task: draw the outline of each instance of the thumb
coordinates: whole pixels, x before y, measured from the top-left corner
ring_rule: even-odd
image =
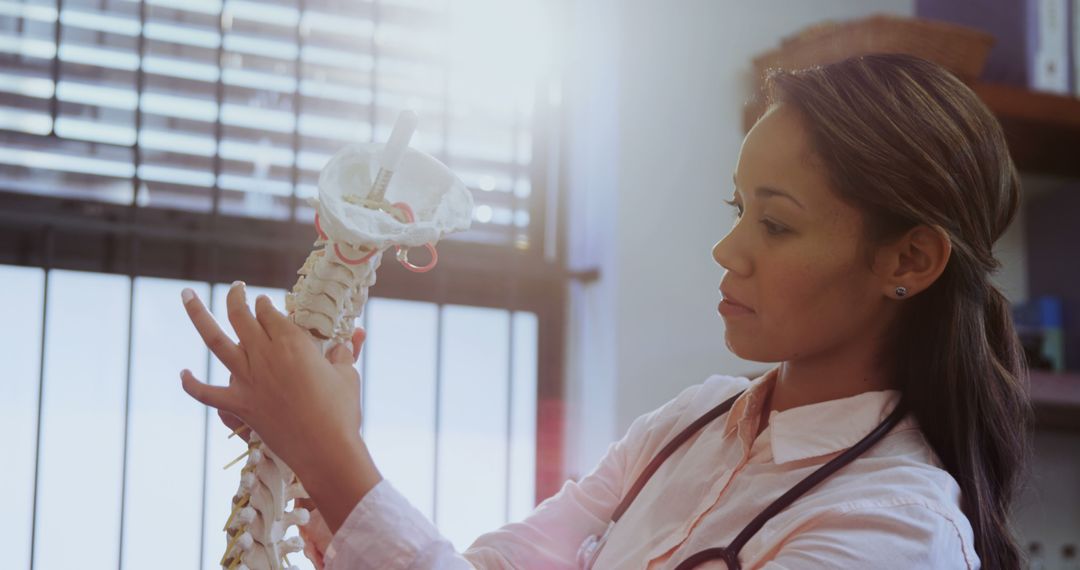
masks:
[[[352,366],[354,360],[350,350],[346,343],[339,343],[333,347],[327,356],[328,360],[334,365],[343,364],[350,366]]]

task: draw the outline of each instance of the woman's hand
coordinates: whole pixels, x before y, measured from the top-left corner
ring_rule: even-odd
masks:
[[[335,532],[355,504],[380,478],[360,437],[360,378],[353,365],[354,359],[346,345],[338,345],[324,358],[315,341],[303,330],[274,308],[268,297],[260,296],[256,301],[256,316],[248,309],[243,283],[233,284],[227,296],[228,317],[239,339],[238,345],[230,340],[192,290],[183,291],[184,304],[189,316],[206,344],[232,373],[229,387],[212,386],[200,382],[186,369],[181,374],[183,389],[198,401],[238,418],[257,432],[270,448],[294,470],[320,508],[331,530]]]

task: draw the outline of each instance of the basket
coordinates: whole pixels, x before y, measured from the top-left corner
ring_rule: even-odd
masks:
[[[917,56],[940,65],[968,84],[973,83],[981,74],[995,40],[992,35],[977,29],[932,20],[881,15],[875,15],[863,19],[841,22],[826,22],[809,27],[795,35],[782,40],[780,47],[755,57],[753,61],[757,83],[754,95],[743,108],[743,131],[748,131],[765,110],[761,87],[768,69],[794,70],[841,61],[850,57],[875,53],[899,53]]]
[[[779,48],[765,53],[753,59],[758,81],[762,80],[767,69],[776,68],[791,70],[831,63],[855,56],[876,53],[902,53],[916,56],[941,65],[965,82],[972,83],[981,74],[995,40],[991,34],[972,28],[931,20],[883,15],[877,15],[857,20],[842,22],[827,22],[809,27],[796,35],[783,40]]]

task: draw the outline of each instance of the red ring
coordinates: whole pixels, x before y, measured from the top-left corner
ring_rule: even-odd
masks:
[[[415,216],[411,208],[407,203],[403,202],[393,203],[392,207],[398,208],[400,210],[405,214],[408,223],[413,223],[415,220]]]
[[[433,269],[436,265],[438,261],[438,255],[437,251],[433,245],[429,243],[423,245],[429,252],[431,256],[431,260],[427,265],[420,267],[407,262],[402,262],[399,258],[398,260],[401,265],[408,270],[415,273],[425,273]],[[400,251],[401,247],[397,247],[398,251]]]
[[[398,260],[401,265],[408,270],[415,273],[426,273],[435,267],[438,261],[438,255],[437,251],[433,245],[429,243],[424,245],[431,255],[431,260],[427,265],[420,267],[405,261]],[[404,202],[392,203],[392,207],[396,208],[404,213],[408,223],[415,223],[415,215],[410,206]],[[397,252],[400,253],[402,247],[397,247]]]
[[[431,270],[437,265],[438,259],[438,252],[432,244],[424,244],[425,249],[427,249],[431,256],[430,262],[424,266],[416,266],[407,262],[402,262],[399,258],[399,263],[408,270],[415,273],[425,273]],[[341,261],[350,265],[358,265],[369,261],[377,252],[375,249],[360,259],[351,259],[344,255],[339,248],[339,244],[334,243],[334,251]],[[415,223],[415,215],[410,206],[404,202],[392,203],[392,207],[399,209],[405,216],[408,223]],[[329,238],[321,228],[318,211],[315,215],[315,228],[318,234],[323,240],[330,241]],[[397,251],[400,252],[402,248],[396,247]]]
[[[349,258],[340,251],[339,245],[335,243],[334,246],[334,251],[341,261],[350,265],[358,265],[367,262],[376,252],[374,250],[362,258],[355,260]],[[328,236],[321,228],[320,219],[317,211],[315,214],[315,228],[320,238],[327,241],[330,241]]]
[[[358,265],[366,262],[378,252],[373,249],[369,254],[357,260],[353,260],[346,257],[339,249],[339,244],[335,243],[334,248],[335,253],[341,261],[349,265]]]
[[[320,238],[329,242],[329,238],[321,228],[318,212],[316,210],[314,223],[316,231]]]

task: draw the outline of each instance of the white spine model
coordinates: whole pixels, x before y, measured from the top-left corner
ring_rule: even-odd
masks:
[[[286,310],[292,320],[319,341],[325,355],[335,344],[351,341],[355,319],[361,314],[384,251],[394,246],[398,261],[411,271],[424,272],[432,268],[437,260],[434,244],[445,234],[467,229],[471,223],[473,202],[468,189],[449,169],[432,157],[407,147],[417,122],[415,113],[402,112],[387,144],[359,144],[346,147],[332,157],[319,176],[319,199],[311,203],[317,210],[315,222],[318,235],[314,249],[298,272],[299,279],[286,299]],[[226,523],[227,545],[221,564],[227,570],[293,570],[285,555],[304,549],[301,537],[283,538],[289,526],[308,524],[309,512],[302,508],[285,511],[292,500],[308,496],[290,468],[262,443],[257,434],[251,433],[238,492],[233,498],[232,513]],[[409,264],[407,250],[411,247],[427,247],[432,259],[424,268]]]

